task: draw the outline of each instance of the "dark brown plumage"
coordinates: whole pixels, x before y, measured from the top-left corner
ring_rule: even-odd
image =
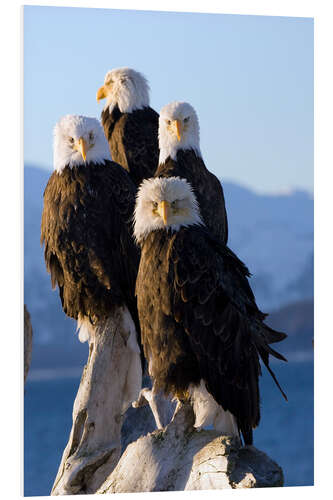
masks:
[[[139,332],[136,302],[134,291],[140,253],[132,238],[132,216],[135,200],[136,189],[128,175],[118,164],[105,160],[105,165],[90,163],[70,168],[66,166],[60,174],[53,172],[44,191],[44,204],[41,227],[41,243],[45,244],[45,260],[47,269],[51,274],[53,289],[58,285],[62,304],[65,314],[77,320],[79,315],[87,316],[93,324],[109,316],[112,311],[113,306],[125,304],[128,308]]]
[[[286,334],[274,331],[262,322],[266,316],[258,308],[248,282],[249,271],[231,250],[212,237],[209,231],[201,226],[191,226],[174,232],[161,229],[152,232],[142,241],[141,258],[136,287],[143,346],[156,387],[181,398],[185,398],[190,384],[198,384],[202,378],[208,390],[225,411],[229,410],[235,417],[246,444],[252,444],[252,429],[258,425],[260,418],[259,376],[261,372],[259,358],[264,362],[274,379],[278,383],[268,364],[269,354],[279,359],[285,359],[268,345],[286,338]]]
[[[192,149],[178,149],[175,160],[168,157],[165,162],[159,165],[154,177],[169,177],[178,176],[187,180],[191,185],[200,207],[200,212],[203,219],[211,234],[226,245],[228,238],[228,224],[223,189],[218,178],[207,169],[201,157]]]
[[[144,178],[148,178],[153,176],[158,165],[159,150],[158,145],[158,125],[159,115],[151,108],[147,106],[142,109],[138,109],[128,113],[122,113],[116,105],[110,114],[109,108],[104,109],[101,115],[101,121],[104,128],[104,132],[109,145],[110,152],[113,160],[120,164],[129,174],[134,184],[138,187]]]

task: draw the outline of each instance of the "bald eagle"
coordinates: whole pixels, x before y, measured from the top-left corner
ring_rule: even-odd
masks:
[[[266,315],[259,310],[248,282],[249,270],[227,246],[218,241],[204,225],[194,191],[185,179],[173,177],[144,180],[139,189],[136,202],[134,234],[141,247],[141,257],[136,286],[143,347],[155,387],[182,400],[191,400],[195,414],[195,427],[199,429],[210,424],[222,433],[238,436],[240,432],[246,445],[253,442],[252,429],[258,425],[260,417],[259,377],[261,373],[260,358],[266,366],[284,396],[283,392],[269,366],[269,354],[281,360],[286,359],[269,345],[284,339],[287,335],[270,329],[263,321]]]
[[[125,170],[119,165],[111,160],[106,140],[100,123],[95,119],[82,116],[66,115],[56,125],[54,131],[54,170],[45,189],[41,228],[41,243],[45,245],[44,253],[47,270],[51,275],[52,288],[58,286],[63,309],[67,315],[77,320],[80,331],[80,340],[85,341],[89,336],[89,332],[108,319],[117,308],[121,308],[124,322],[130,326],[131,338],[129,342],[133,346],[133,358],[131,362],[136,373],[137,387],[134,391],[133,400],[141,386],[142,372],[140,358],[139,324],[135,294],[135,283],[140,255],[133,238],[132,227],[132,214],[134,209],[136,188]]]
[[[160,150],[159,165],[154,177],[167,177],[178,176],[186,179],[190,182],[200,206],[201,215],[209,231],[223,243],[227,243],[228,235],[228,224],[223,189],[219,180],[206,167],[201,155],[199,141],[199,122],[194,108],[189,103],[175,101],[163,107],[160,112],[159,123],[159,146]]]
[[[131,179],[137,187],[144,178],[148,178],[154,175],[158,164],[159,151],[158,146],[158,115],[149,105],[149,86],[144,76],[135,70],[126,67],[111,70],[105,75],[104,85],[97,91],[97,100],[106,98],[106,103],[101,115],[101,120],[113,160],[118,163],[129,172]]]

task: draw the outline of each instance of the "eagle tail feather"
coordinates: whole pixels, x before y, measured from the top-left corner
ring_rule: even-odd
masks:
[[[262,325],[265,327],[264,331],[256,331],[255,340],[256,347],[261,358],[263,362],[285,400],[288,401],[287,397],[280,385],[275,374],[269,365],[269,354],[275,358],[283,361],[287,362],[287,359],[281,354],[275,350],[270,347],[269,343],[277,342],[278,340],[271,341],[272,337],[274,340],[280,336],[281,340],[287,336],[281,332],[277,332],[271,329],[265,325]]]
[[[242,425],[239,421],[238,423],[238,427],[240,431],[244,445],[252,445],[253,443],[253,431],[252,427],[247,425]]]
[[[266,325],[265,326],[265,337],[267,341],[268,344],[276,343],[281,341],[287,338],[287,334],[283,332],[277,331],[273,329]]]
[[[281,387],[274,373],[270,367],[268,363],[266,364],[265,362],[265,365],[267,369],[271,375],[273,379],[280,391],[285,400],[288,401],[288,399],[285,393]]]

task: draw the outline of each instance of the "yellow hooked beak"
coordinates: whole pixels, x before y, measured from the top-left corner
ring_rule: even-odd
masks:
[[[105,99],[107,96],[107,90],[104,84],[103,86],[98,89],[96,96],[97,101],[102,100],[100,99]]]
[[[182,131],[182,124],[180,120],[175,120],[176,124],[176,133],[178,141],[182,140],[181,139]]]
[[[164,200],[159,203],[158,208],[157,210],[160,216],[162,217],[164,225],[167,225],[170,205],[171,204],[167,201]]]
[[[80,152],[84,161],[86,161],[87,144],[86,143],[83,137],[80,137],[76,145],[75,144],[75,149]]]

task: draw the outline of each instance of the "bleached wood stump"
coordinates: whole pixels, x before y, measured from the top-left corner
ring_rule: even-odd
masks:
[[[32,327],[30,319],[30,315],[27,309],[26,305],[24,305],[24,384],[26,380],[30,366],[32,351],[32,340],[33,334]]]
[[[162,429],[146,434],[155,427],[152,409],[157,423],[168,419],[172,408],[170,401],[164,400],[151,389],[144,388],[139,395],[141,385],[133,386],[135,371],[131,370],[138,358],[131,344],[129,323],[125,321],[123,311],[119,310],[117,314],[93,330],[89,340],[89,357],[83,373],[73,409],[73,424],[68,443],[65,449],[51,495],[59,495],[128,492],[169,491],[234,488],[270,487],[283,485],[283,474],[279,466],[266,455],[253,447],[241,448],[238,441],[211,431],[198,432],[193,428],[194,418],[192,407],[188,404],[179,407],[171,423]],[[126,408],[136,398],[136,407],[127,410],[123,436],[124,453],[121,457],[121,430]]]
[[[78,392],[73,406],[73,422],[69,440],[64,452],[52,490],[51,495],[66,495],[95,493],[112,471],[118,462],[121,452],[121,429],[123,421],[123,414],[132,400],[138,397],[141,386],[141,376],[133,399],[128,401],[130,392],[128,388],[129,383],[133,384],[133,373],[131,369],[135,363],[140,362],[139,355],[133,351],[133,346],[129,340],[130,334],[129,329],[124,321],[123,309],[119,309],[116,313],[105,322],[98,326],[90,333],[88,362],[84,368]]]
[[[193,427],[194,417],[191,405],[183,405],[176,414],[172,422],[163,430],[158,430],[140,438],[135,442],[130,444],[122,456],[117,466],[97,492],[99,494],[135,492],[196,490],[266,487],[283,486],[283,476],[282,469],[264,453],[253,447],[240,447],[238,440],[223,436],[212,430],[198,432]]]

